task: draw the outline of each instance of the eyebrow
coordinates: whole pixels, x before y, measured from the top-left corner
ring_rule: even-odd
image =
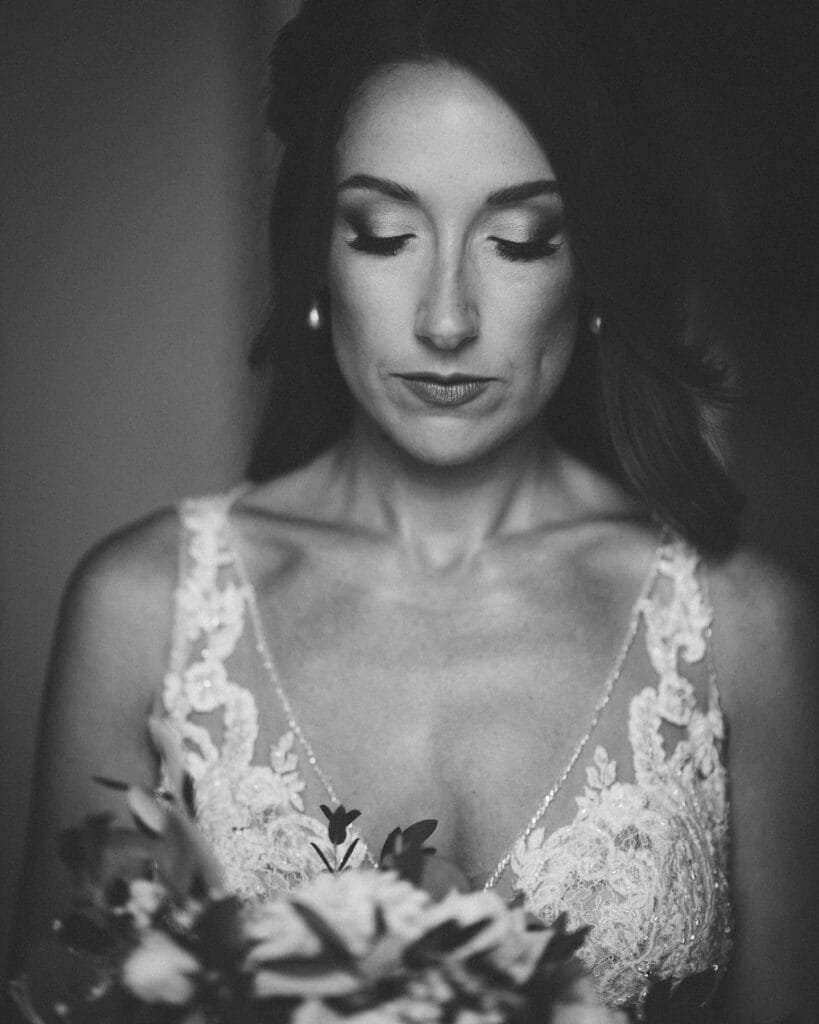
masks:
[[[394,181],[365,174],[355,174],[342,181],[337,189],[338,193],[347,190],[364,190],[375,191],[398,201],[411,203],[418,201],[418,195],[412,190]]]
[[[486,205],[492,207],[510,206],[541,195],[561,195],[556,181],[551,179],[540,179],[508,186],[490,193],[485,200]],[[394,181],[366,174],[354,174],[341,182],[337,188],[338,193],[348,190],[365,190],[374,191],[400,202],[417,203],[419,198],[416,192]]]
[[[512,205],[542,195],[561,195],[556,181],[549,179],[542,179],[518,184],[499,189],[487,196],[486,205],[496,207]]]

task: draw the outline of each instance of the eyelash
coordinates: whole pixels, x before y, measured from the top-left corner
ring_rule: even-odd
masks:
[[[531,262],[556,253],[560,248],[560,243],[551,243],[547,237],[535,238],[526,242],[519,243],[492,236],[489,241],[494,242],[499,255],[509,261]],[[395,257],[415,235],[409,234],[390,236],[378,236],[360,231],[348,244],[354,250],[372,255],[384,257]]]
[[[414,235],[410,234],[391,236],[377,236],[363,232],[359,232],[354,239],[348,242],[349,246],[354,250],[377,256],[396,256]]]
[[[520,243],[495,237],[491,237],[500,255],[510,261],[534,261],[556,253],[561,247],[560,243],[552,243],[547,236],[536,237],[529,241]]]

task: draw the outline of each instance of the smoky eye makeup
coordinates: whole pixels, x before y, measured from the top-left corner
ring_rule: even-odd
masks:
[[[497,253],[503,258],[512,261],[531,261],[545,258],[558,252],[563,246],[565,239],[565,225],[562,211],[542,213],[511,212],[503,216],[493,218],[487,226],[487,240],[493,244]]]
[[[353,250],[374,255],[396,255],[416,233],[406,217],[396,217],[391,210],[347,209],[342,207],[337,213],[345,242]]]
[[[512,262],[519,261],[529,262],[546,258],[547,256],[554,255],[561,249],[562,243],[553,241],[546,237],[536,237],[526,242],[513,242],[499,238],[493,239],[498,254],[503,258]]]
[[[336,207],[336,220],[349,233],[355,232],[367,235],[376,235],[385,236],[411,232],[414,228],[414,220],[406,203],[399,203],[382,200],[371,202],[339,202]]]

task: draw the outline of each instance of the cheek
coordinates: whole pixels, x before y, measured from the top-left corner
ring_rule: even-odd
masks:
[[[330,300],[333,339],[339,362],[343,366],[365,356],[368,361],[379,360],[380,355],[386,356],[396,337],[402,311],[402,303],[406,304],[406,289],[400,287],[394,276],[372,265],[370,261],[346,258],[344,252],[332,251],[328,266],[328,285]]]
[[[516,324],[513,361],[530,376],[531,383],[548,383],[563,372],[569,360],[576,335],[579,303],[576,276],[570,267],[560,272],[552,272],[539,281],[531,283],[528,288],[509,292],[505,312],[507,324]]]

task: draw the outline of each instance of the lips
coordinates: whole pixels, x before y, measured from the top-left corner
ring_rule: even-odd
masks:
[[[411,392],[427,404],[439,407],[454,407],[463,405],[475,399],[489,387],[494,378],[468,376],[462,374],[442,375],[426,373],[400,374],[396,375]]]

